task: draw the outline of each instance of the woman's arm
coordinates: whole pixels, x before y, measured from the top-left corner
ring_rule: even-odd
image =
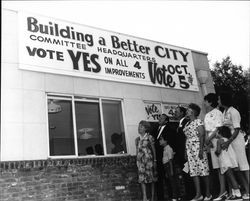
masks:
[[[211,136],[207,136],[206,143],[207,144],[209,144],[212,139],[215,138],[218,131],[218,128],[217,128],[213,131],[212,132],[210,135]]]
[[[222,149],[221,145],[225,142],[224,141],[223,139],[218,139],[217,143],[217,147],[215,153],[218,157],[219,156],[222,150]]]
[[[138,153],[138,148],[139,138],[138,136],[135,140],[136,152],[136,156]]]
[[[203,151],[205,139],[205,129],[203,125],[201,125],[197,127],[200,144],[199,155],[200,160],[201,159],[203,159]]]
[[[156,161],[156,152],[154,142],[151,142],[151,146],[153,155],[153,159],[155,163]]]
[[[174,175],[173,170],[173,163],[172,159],[169,160],[170,170],[170,176],[173,176]]]
[[[233,133],[231,137],[230,136],[229,140],[223,143],[222,146],[223,149],[227,149],[228,147],[232,142],[238,135],[240,130],[240,128],[235,128]]]

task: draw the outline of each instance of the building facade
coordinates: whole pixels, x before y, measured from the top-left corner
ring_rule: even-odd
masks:
[[[171,118],[175,107],[180,104],[196,103],[201,106],[204,94],[214,91],[213,85],[206,53],[148,40],[136,37],[95,28],[39,15],[8,10],[3,10],[2,19],[1,95],[1,125],[0,148],[1,175],[0,179],[1,191],[0,199],[5,200],[134,200],[140,199],[140,189],[137,183],[135,156],[135,139],[138,135],[137,129],[140,120],[156,122],[160,113],[167,113]]]

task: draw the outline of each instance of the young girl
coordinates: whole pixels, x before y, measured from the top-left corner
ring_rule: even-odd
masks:
[[[167,138],[166,135],[161,135],[160,139],[159,140],[160,145],[163,147],[163,155],[162,162],[163,164],[165,177],[167,181],[166,183],[169,184],[169,185],[172,190],[172,201],[176,201],[178,196],[177,193],[177,183],[175,177],[174,178],[173,161],[174,153],[172,148],[169,145],[166,138]],[[169,191],[169,193],[168,196],[170,193]],[[167,189],[169,189],[168,187]]]
[[[222,149],[222,144],[227,141],[231,136],[231,132],[230,128],[226,126],[223,126],[219,128],[217,136],[218,139],[217,144],[217,148],[215,153],[216,153],[219,158],[219,163],[221,174],[225,174],[232,187],[232,196],[227,199],[228,201],[235,200],[242,200],[241,197],[241,193],[239,189],[239,186],[234,176],[232,169],[238,167],[236,156],[234,151],[231,145],[229,145],[227,149]]]

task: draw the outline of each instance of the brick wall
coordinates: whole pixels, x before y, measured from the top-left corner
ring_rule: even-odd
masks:
[[[39,201],[75,200],[88,201],[130,201],[139,200],[141,197],[141,193],[140,186],[137,182],[137,177],[136,160],[134,156],[122,156],[124,157],[100,158],[68,159],[45,160],[27,161],[22,161],[0,162],[0,201],[19,201],[21,200],[26,201],[32,200]]]

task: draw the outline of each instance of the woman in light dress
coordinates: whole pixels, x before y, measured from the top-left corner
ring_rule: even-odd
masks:
[[[230,128],[231,132],[231,136],[222,146],[223,149],[227,149],[230,144],[231,144],[234,151],[237,157],[237,160],[240,172],[239,176],[243,187],[244,188],[244,192],[243,199],[249,199],[249,166],[246,155],[245,144],[244,137],[242,132],[240,132],[240,125],[241,117],[239,112],[233,107],[232,106],[232,95],[228,93],[220,93],[219,98],[219,105],[223,107],[224,108],[223,117],[223,125],[227,126]]]
[[[238,167],[237,158],[236,160],[237,157],[231,145],[228,146],[227,149],[223,149],[223,145],[225,141],[226,143],[231,136],[231,133],[230,128],[226,126],[222,126],[221,128],[220,126],[217,136],[218,140],[217,141],[217,146],[215,154],[217,155],[219,159],[219,163],[221,174],[225,175],[228,179],[229,184],[232,188],[232,195],[225,200],[229,201],[242,200],[241,194],[237,180],[236,180],[233,172],[233,168],[237,168]]]
[[[223,199],[227,196],[227,194],[224,175],[222,174],[221,173],[219,165],[219,159],[217,155],[215,153],[217,145],[217,140],[216,136],[218,131],[218,128],[222,126],[222,122],[223,118],[222,112],[217,108],[218,104],[218,96],[214,93],[208,93],[204,98],[204,105],[206,109],[207,112],[204,119],[204,124],[206,132],[206,145],[209,150],[211,157],[212,165],[213,169],[216,169],[219,178],[220,188],[219,194],[216,198],[212,200],[217,201],[219,201]]]

